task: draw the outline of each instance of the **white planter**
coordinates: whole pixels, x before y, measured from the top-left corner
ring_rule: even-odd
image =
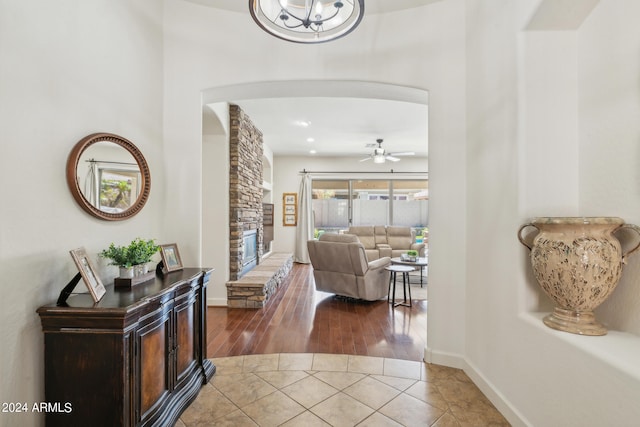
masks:
[[[143,275],[147,273],[148,273],[148,264],[141,264],[133,266],[134,273],[134,277],[142,276]]]
[[[119,277],[125,279],[134,277],[134,268],[132,267],[119,267]]]

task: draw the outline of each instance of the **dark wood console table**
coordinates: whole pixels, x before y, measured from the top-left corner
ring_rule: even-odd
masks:
[[[46,426],[172,426],[186,407],[195,399],[202,385],[208,382],[217,369],[206,357],[206,289],[212,269],[185,268],[128,289],[106,286],[107,292],[97,304],[88,293],[71,296],[64,305],[47,305],[38,309],[45,337],[45,397],[47,402],[58,403],[62,411],[46,413]]]

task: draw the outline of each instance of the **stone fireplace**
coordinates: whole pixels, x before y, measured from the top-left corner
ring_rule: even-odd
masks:
[[[263,259],[264,237],[263,212],[263,143],[262,134],[253,124],[248,116],[236,105],[230,105],[230,186],[229,190],[230,202],[229,220],[230,228],[229,242],[230,246],[230,280],[226,283],[228,308],[262,308],[277,290],[289,273],[293,264],[293,255],[288,253],[273,253],[267,259]]]
[[[229,200],[230,216],[229,220],[230,230],[229,242],[230,246],[230,280],[237,280],[261,262],[263,242],[263,186],[262,166],[263,150],[263,136],[250,119],[237,105],[229,105],[230,119],[230,177]],[[245,237],[252,240],[251,246],[246,246]],[[247,263],[246,255],[250,255],[251,261]]]

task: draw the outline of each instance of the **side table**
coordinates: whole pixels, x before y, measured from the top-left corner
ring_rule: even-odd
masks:
[[[406,261],[399,257],[390,258],[393,265],[405,265],[414,267],[414,271],[419,269],[420,273],[420,284],[423,288],[423,273],[424,267],[428,266],[428,257],[420,257],[415,260],[417,261]]]
[[[394,307],[401,305],[411,307],[411,290],[409,280],[409,272],[414,271],[414,268],[409,266],[403,265],[391,265],[384,268],[391,273],[390,274],[388,300]],[[403,292],[404,298],[403,302],[395,303],[395,295],[397,274],[398,272],[402,273],[403,283]],[[409,292],[409,298],[407,304],[407,288]]]

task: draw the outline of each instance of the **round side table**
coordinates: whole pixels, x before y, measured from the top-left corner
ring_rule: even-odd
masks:
[[[420,284],[423,288],[423,273],[424,267],[428,266],[428,257],[420,257],[415,260],[417,261],[405,261],[400,257],[395,257],[390,259],[393,265],[406,265],[413,266],[415,270],[420,270]]]
[[[401,305],[411,307],[411,290],[409,280],[409,272],[414,271],[414,268],[406,265],[390,265],[384,268],[390,272],[389,288],[388,295],[388,301],[395,307]],[[403,292],[404,298],[403,302],[395,303],[395,295],[397,274],[399,271],[402,275],[403,281]],[[409,292],[409,298],[407,303],[407,288]]]

